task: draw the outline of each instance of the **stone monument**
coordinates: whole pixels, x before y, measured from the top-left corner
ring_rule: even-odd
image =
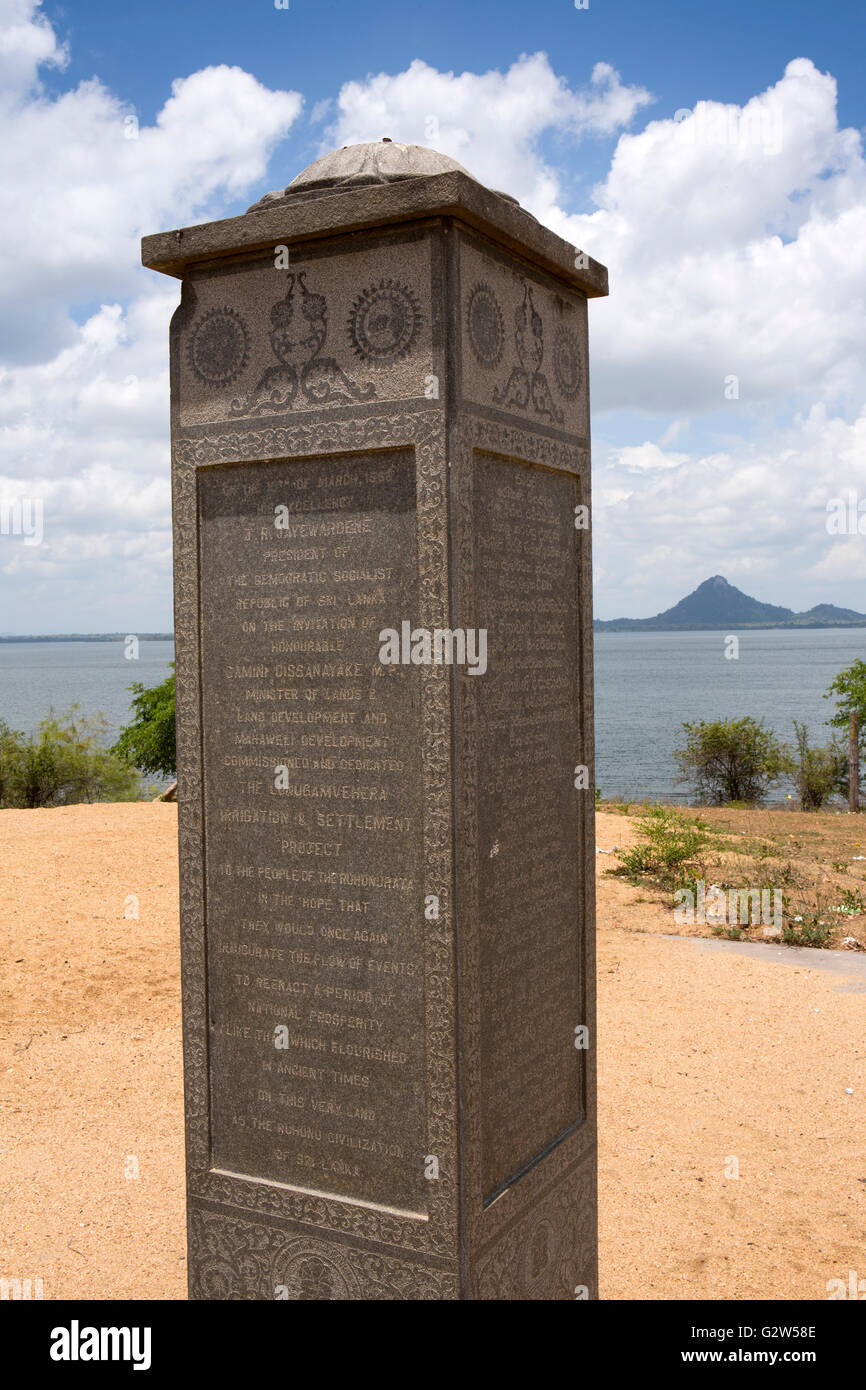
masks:
[[[183,280],[171,331],[171,368],[182,946],[190,1296],[199,1299],[569,1299],[596,1296],[593,728],[587,298],[607,294],[607,271],[444,155],[386,140],[333,152],[238,217],[144,238],[143,264]]]

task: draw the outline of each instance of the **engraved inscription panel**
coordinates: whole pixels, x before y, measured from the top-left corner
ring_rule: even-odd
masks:
[[[414,454],[404,451],[249,464],[202,470],[199,479],[202,666],[207,673],[202,696],[211,1147],[213,1168],[412,1211],[424,1212],[425,1066],[421,850],[421,738],[417,685],[412,668],[380,665],[378,633],[418,606]]]
[[[475,452],[474,485],[476,624],[488,628],[488,671],[477,683],[478,779],[482,1160],[484,1198],[488,1200],[582,1119],[582,1052],[575,1047],[575,1028],[581,1023],[579,856],[579,797],[591,793],[575,790],[574,766],[579,762],[578,536],[573,524],[577,482],[572,476]]]

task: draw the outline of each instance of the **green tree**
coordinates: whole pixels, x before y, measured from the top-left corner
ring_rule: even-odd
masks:
[[[148,688],[137,682],[130,687],[134,697],[131,704],[136,717],[131,724],[123,728],[113,750],[120,758],[145,773],[172,777],[176,775],[175,698],[175,676],[173,671],[160,685]]]
[[[856,660],[852,665],[838,674],[825,694],[826,699],[836,698],[836,711],[826,723],[840,730],[849,730],[851,715],[856,716],[858,724],[858,784],[862,789],[864,779],[859,766],[866,755],[866,661]],[[839,789],[844,797],[848,799],[849,783],[849,756],[846,750],[844,773]]]
[[[701,801],[719,805],[731,802],[760,804],[771,787],[779,783],[783,777],[794,773],[796,766],[787,746],[760,721],[746,717],[736,720],[684,722],[685,743],[674,750],[681,775],[678,781],[691,783]]]
[[[825,699],[836,698],[837,707],[836,712],[827,722],[834,727],[848,729],[851,714],[856,714],[858,718],[862,757],[863,741],[866,736],[866,661],[856,660],[852,665],[841,672],[834,679],[824,697]]]
[[[840,794],[847,786],[848,757],[846,753],[835,743],[817,748],[810,747],[806,725],[794,719],[798,756],[794,778],[797,786],[801,808],[805,810],[819,810],[835,794]]]

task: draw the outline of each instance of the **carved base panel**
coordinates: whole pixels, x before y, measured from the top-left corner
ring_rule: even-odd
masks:
[[[189,1211],[190,1297],[197,1300],[320,1301],[370,1300],[450,1300],[458,1297],[457,1268],[436,1268],[314,1234],[302,1226],[269,1224],[190,1202]]]
[[[507,1226],[470,1262],[469,1296],[475,1300],[550,1301],[597,1299],[596,1155],[590,1154],[570,1171],[532,1207]]]
[[[461,1281],[457,1248],[451,1258],[406,1258],[405,1253],[348,1241],[332,1232],[312,1230],[303,1224],[253,1217],[191,1198],[188,1205],[190,1296],[193,1300],[356,1301],[400,1300],[561,1301],[597,1298],[596,1158],[592,1151],[555,1180],[530,1207],[526,1207],[463,1264],[469,1274]]]

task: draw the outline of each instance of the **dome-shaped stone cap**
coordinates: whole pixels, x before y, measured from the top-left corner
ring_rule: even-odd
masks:
[[[288,185],[291,190],[331,187],[344,183],[357,184],[386,183],[405,178],[432,175],[457,170],[471,177],[465,167],[448,156],[426,147],[398,142],[385,138],[379,141],[346,146],[325,155],[308,166]]]
[[[261,210],[283,200],[306,196],[316,196],[357,186],[392,183],[400,180],[431,176],[456,171],[473,178],[466,168],[450,157],[427,147],[402,143],[385,138],[379,141],[345,146],[329,153],[310,164],[284,189],[269,193],[249,208],[249,212]],[[510,195],[500,194],[511,202],[517,203]]]

